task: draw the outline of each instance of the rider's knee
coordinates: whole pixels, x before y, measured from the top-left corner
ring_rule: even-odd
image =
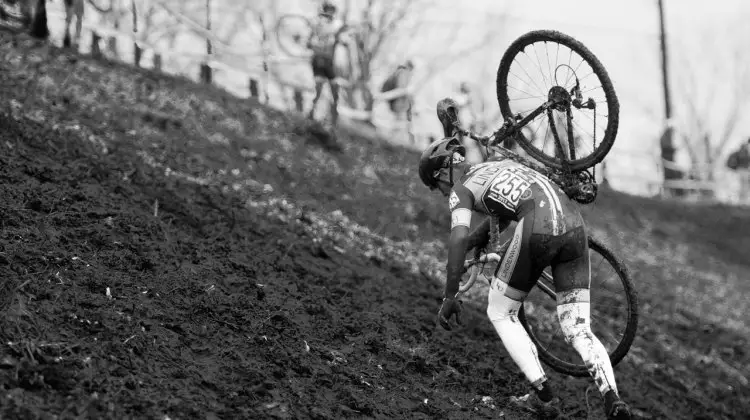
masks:
[[[518,322],[518,315],[522,302],[518,300],[514,300],[505,293],[509,287],[496,278],[494,278],[489,292],[488,299],[487,313],[489,320],[493,322],[498,321],[503,321]]]
[[[558,292],[556,296],[557,306],[561,305],[573,303],[590,303],[590,289],[586,288],[571,288],[571,289]]]
[[[567,343],[572,344],[578,340],[589,340],[593,339],[593,332],[591,329],[590,323],[587,318],[565,319],[561,317],[560,319],[560,323],[564,338]]]

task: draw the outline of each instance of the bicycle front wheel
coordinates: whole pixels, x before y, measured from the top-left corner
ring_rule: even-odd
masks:
[[[634,340],[638,322],[638,298],[626,268],[603,244],[589,236],[589,252],[591,259],[591,322],[593,332],[606,348],[613,366],[617,365],[627,354]],[[536,286],[526,299],[519,313],[519,319],[538,349],[539,358],[546,364],[560,373],[583,378],[589,374],[579,354],[566,342],[558,321],[553,279],[548,267]]]
[[[514,138],[529,155],[552,169],[581,171],[591,167],[602,161],[610,150],[617,134],[619,119],[619,104],[613,85],[607,72],[597,57],[579,41],[558,31],[540,30],[530,32],[516,39],[504,53],[498,69],[496,82],[497,98],[503,117],[523,121],[524,130],[519,130]],[[555,104],[546,108],[541,105],[551,102]]]

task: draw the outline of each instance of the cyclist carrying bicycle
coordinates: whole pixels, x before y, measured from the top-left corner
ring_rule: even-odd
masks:
[[[309,114],[309,118],[313,118],[316,105],[321,96],[323,87],[326,81],[330,87],[333,101],[332,110],[332,119],[335,126],[338,114],[338,87],[334,81],[336,77],[334,65],[334,56],[336,47],[339,42],[346,45],[346,40],[339,39],[343,23],[335,17],[337,9],[335,5],[325,0],[321,6],[317,22],[313,25],[312,30],[306,46],[312,50],[311,64],[315,83],[315,94]]]
[[[451,330],[450,319],[454,314],[458,323],[462,307],[456,296],[464,269],[464,259],[468,250],[476,246],[483,249],[489,240],[490,218],[470,233],[469,229],[474,211],[488,215],[496,221],[500,231],[506,229],[512,220],[518,222],[503,258],[491,281],[488,299],[487,314],[509,354],[531,384],[534,391],[531,404],[543,410],[553,409],[554,396],[537,354],[537,350],[518,318],[518,311],[545,267],[551,265],[557,293],[557,314],[565,339],[581,356],[605,401],[605,411],[609,419],[630,419],[629,406],[620,399],[608,353],[590,328],[590,266],[586,227],[575,203],[555,184],[542,174],[511,159],[492,160],[474,165],[467,164],[465,147],[453,136],[434,141],[424,151],[418,164],[421,181],[432,190],[438,189],[449,198],[451,225],[445,294],[438,316],[439,322],[444,329]]]

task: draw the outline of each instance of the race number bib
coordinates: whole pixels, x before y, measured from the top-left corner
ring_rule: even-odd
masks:
[[[532,182],[530,179],[521,172],[512,168],[506,168],[493,180],[486,197],[501,204],[510,210],[515,211],[523,194],[528,190]]]

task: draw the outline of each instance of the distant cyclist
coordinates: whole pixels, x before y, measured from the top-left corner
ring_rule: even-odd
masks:
[[[451,213],[451,229],[444,299],[438,315],[439,324],[447,330],[451,330],[450,319],[455,313],[458,324],[462,307],[456,297],[467,251],[476,246],[484,249],[489,239],[489,218],[470,234],[469,229],[474,211],[493,217],[502,231],[513,221],[519,222],[501,262],[491,281],[488,299],[487,314],[509,354],[532,385],[531,406],[543,410],[557,410],[553,405],[554,396],[537,354],[537,349],[518,319],[518,310],[546,266],[551,266],[557,293],[557,314],[565,340],[580,354],[605,401],[605,411],[609,419],[630,419],[630,408],[619,397],[612,366],[607,351],[590,328],[590,265],[586,227],[577,207],[558,186],[537,171],[510,159],[496,160],[470,165],[465,160],[465,149],[456,137],[447,137],[431,143],[420,157],[419,174],[422,182],[432,190],[437,189],[447,196]]]
[[[312,103],[312,107],[308,117],[313,118],[316,105],[321,96],[324,85],[327,81],[330,88],[333,101],[332,110],[332,122],[336,123],[338,115],[338,102],[339,96],[338,87],[335,82],[336,74],[334,66],[334,56],[336,47],[339,43],[346,45],[346,40],[341,39],[343,24],[335,15],[337,10],[336,6],[328,1],[324,1],[320,9],[318,19],[313,26],[306,46],[312,50],[311,64],[315,83],[315,96]]]

